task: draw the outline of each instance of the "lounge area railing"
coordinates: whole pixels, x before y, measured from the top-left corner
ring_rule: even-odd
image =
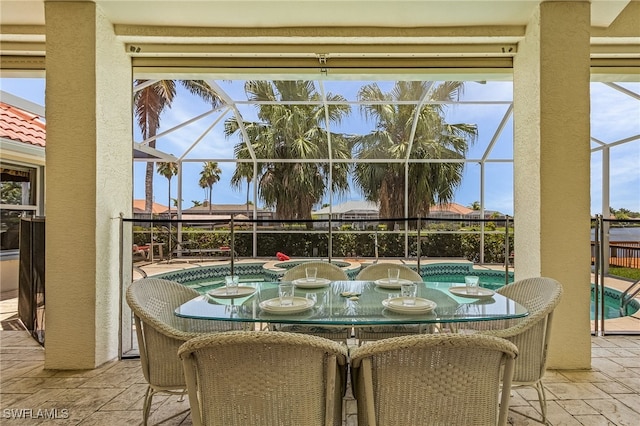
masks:
[[[278,252],[288,256],[329,259],[336,258],[392,258],[421,260],[429,257],[463,259],[479,263],[504,264],[507,269],[512,260],[513,246],[513,221],[509,216],[501,218],[482,219],[476,218],[432,218],[426,217],[408,218],[329,220],[323,219],[275,220],[230,219],[226,221],[201,219],[196,220],[160,219],[122,219],[130,226],[134,244],[151,248],[149,259],[169,262],[183,260],[193,257],[213,259],[223,257],[233,261],[239,258],[273,258]]]

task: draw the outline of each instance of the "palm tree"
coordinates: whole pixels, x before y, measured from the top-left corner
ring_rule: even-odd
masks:
[[[376,83],[364,86],[359,90],[359,100],[366,102],[360,108],[366,118],[375,120],[375,130],[368,134],[354,137],[354,152],[357,158],[368,160],[379,159],[403,160],[399,162],[361,162],[356,165],[354,181],[362,190],[367,200],[380,203],[380,218],[404,217],[405,193],[405,162],[406,158],[425,159],[449,159],[456,160],[465,158],[469,145],[477,138],[477,126],[469,124],[449,124],[444,121],[444,106],[440,104],[430,104],[428,100],[439,101],[453,100],[462,92],[463,82],[444,82],[432,87],[430,82],[414,81],[398,81],[389,93],[384,93]],[[427,215],[431,205],[444,204],[452,202],[455,188],[461,183],[464,164],[460,162],[437,162],[433,163],[408,163],[408,216]],[[416,106],[396,101],[412,101],[425,98],[425,102],[416,113]],[[413,141],[411,141],[412,129],[416,120]]]
[[[475,211],[477,211],[481,210],[481,205],[479,201],[475,201],[468,206],[468,207]]]
[[[155,137],[160,126],[160,118],[163,111],[170,107],[176,95],[176,80],[160,80],[134,93],[134,107],[139,126],[144,140],[150,139],[148,146],[155,149],[156,143]],[[208,102],[215,108],[222,102],[213,89],[207,82],[200,80],[178,80],[178,82],[190,92]],[[148,161],[145,178],[145,211],[151,214],[153,199],[153,179],[154,163]],[[136,80],[135,85],[139,85],[144,83],[148,80]]]
[[[242,122],[249,140],[238,143],[235,147],[236,159],[251,159],[251,150],[256,158],[268,160],[257,164],[257,175],[258,195],[267,208],[275,208],[275,217],[282,219],[310,219],[313,206],[322,200],[327,191],[342,193],[348,189],[348,163],[334,163],[332,171],[328,162],[308,161],[292,162],[282,162],[278,160],[307,160],[327,158],[342,159],[351,158],[346,136],[336,133],[328,133],[326,129],[330,123],[338,123],[351,111],[343,97],[328,93],[326,107],[321,103],[322,98],[313,83],[308,81],[249,81],[244,84],[249,101],[270,101],[270,104],[258,104],[258,122]],[[244,178],[253,178],[253,168],[239,163],[230,182],[238,187]],[[225,134],[229,136],[240,132],[239,117],[225,121]],[[331,153],[327,140],[331,137]],[[329,176],[331,172],[331,188],[329,188]],[[317,101],[313,104],[303,103],[307,101]],[[291,105],[287,101],[296,102]]]
[[[158,163],[158,173],[168,179],[168,217],[170,221],[172,218],[171,211],[171,189],[170,182],[172,177],[178,173],[178,167],[177,163],[173,162],[166,162],[164,163]],[[168,224],[168,252],[172,254],[172,232],[171,234],[172,226],[170,222]]]
[[[174,162],[164,162],[162,163],[158,163],[157,170],[158,173],[168,179],[168,197],[169,215],[169,219],[171,219],[171,187],[170,183],[173,176],[177,175],[178,171],[178,164]]]
[[[211,214],[212,208],[212,186],[220,180],[220,176],[222,172],[218,165],[218,163],[209,161],[204,163],[203,169],[200,173],[199,185],[204,189],[208,188],[209,192],[208,201],[209,199],[209,214]]]
[[[240,188],[242,184],[242,180],[245,179],[247,184],[246,197],[246,201],[247,217],[250,217],[249,210],[249,196],[250,184],[253,179],[253,163],[237,163],[236,167],[236,171],[232,177],[230,183],[232,187],[236,188]]]

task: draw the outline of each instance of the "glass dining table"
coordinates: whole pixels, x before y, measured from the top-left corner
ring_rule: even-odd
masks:
[[[224,284],[188,301],[175,309],[175,316],[196,319],[234,321],[249,323],[269,323],[318,325],[340,325],[353,327],[379,325],[454,323],[514,319],[528,316],[527,309],[513,300],[487,289],[479,288],[478,294],[467,294],[465,285],[461,283],[450,283],[418,282],[415,303],[406,305],[397,283],[389,283],[385,280],[369,281],[342,281],[306,283],[304,279],[296,281],[293,302],[285,307],[281,305],[278,286],[281,282],[242,282],[234,294],[229,294]]]

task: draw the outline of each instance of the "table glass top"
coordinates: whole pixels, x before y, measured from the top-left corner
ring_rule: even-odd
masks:
[[[237,299],[229,296],[223,288],[214,289],[183,304],[174,311],[180,317],[226,321],[339,325],[412,324],[476,321],[520,318],[529,314],[523,306],[497,293],[475,298],[458,295],[464,292],[464,284],[418,282],[417,297],[435,302],[435,308],[427,311],[409,311],[402,306],[390,304],[388,299],[400,297],[400,290],[381,287],[373,281],[335,281],[324,287],[316,288],[295,288],[295,302],[292,308],[281,308],[278,298],[278,282],[241,282]],[[433,306],[433,304],[421,301],[420,306]]]

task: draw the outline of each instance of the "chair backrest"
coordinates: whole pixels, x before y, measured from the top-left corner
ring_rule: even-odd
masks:
[[[332,281],[343,281],[348,280],[348,275],[338,265],[323,261],[310,261],[295,266],[285,272],[282,278],[282,281],[292,281],[296,279],[305,278],[306,276],[305,269],[308,267],[317,267],[317,277],[328,279]]]
[[[484,335],[423,334],[379,340],[356,348],[351,353],[351,379],[358,406],[358,425],[415,425],[426,424],[449,425],[471,425],[506,424],[513,362],[518,352],[517,347],[507,340]],[[500,397],[501,378],[503,381],[503,390]]]
[[[489,334],[507,339],[516,344],[521,353],[515,363],[514,382],[531,383],[540,380],[544,374],[546,368],[547,350],[551,324],[554,310],[561,298],[563,290],[561,284],[552,278],[542,277],[536,277],[517,281],[500,288],[497,292],[519,303],[527,308],[530,314],[506,329],[489,332]]]
[[[247,425],[312,425],[317,426],[342,425],[342,400],[346,384],[347,350],[344,345],[315,336],[287,332],[245,331],[214,334],[193,339],[181,346],[178,353],[182,360],[186,379],[193,424],[200,425],[242,426]]]
[[[126,291],[126,301],[133,312],[143,373],[148,383],[158,387],[172,387],[185,386],[184,377],[181,363],[177,355],[177,350],[182,343],[205,332],[220,331],[228,330],[239,325],[213,321],[204,321],[177,317],[174,313],[176,307],[200,295],[197,291],[173,281],[155,278],[145,278],[133,282]]]
[[[399,278],[409,280],[415,282],[421,282],[423,280],[419,273],[413,270],[409,267],[401,264],[385,263],[377,263],[365,267],[360,271],[356,277],[356,280],[374,280],[386,278],[388,277],[388,269],[395,268],[400,270]]]

